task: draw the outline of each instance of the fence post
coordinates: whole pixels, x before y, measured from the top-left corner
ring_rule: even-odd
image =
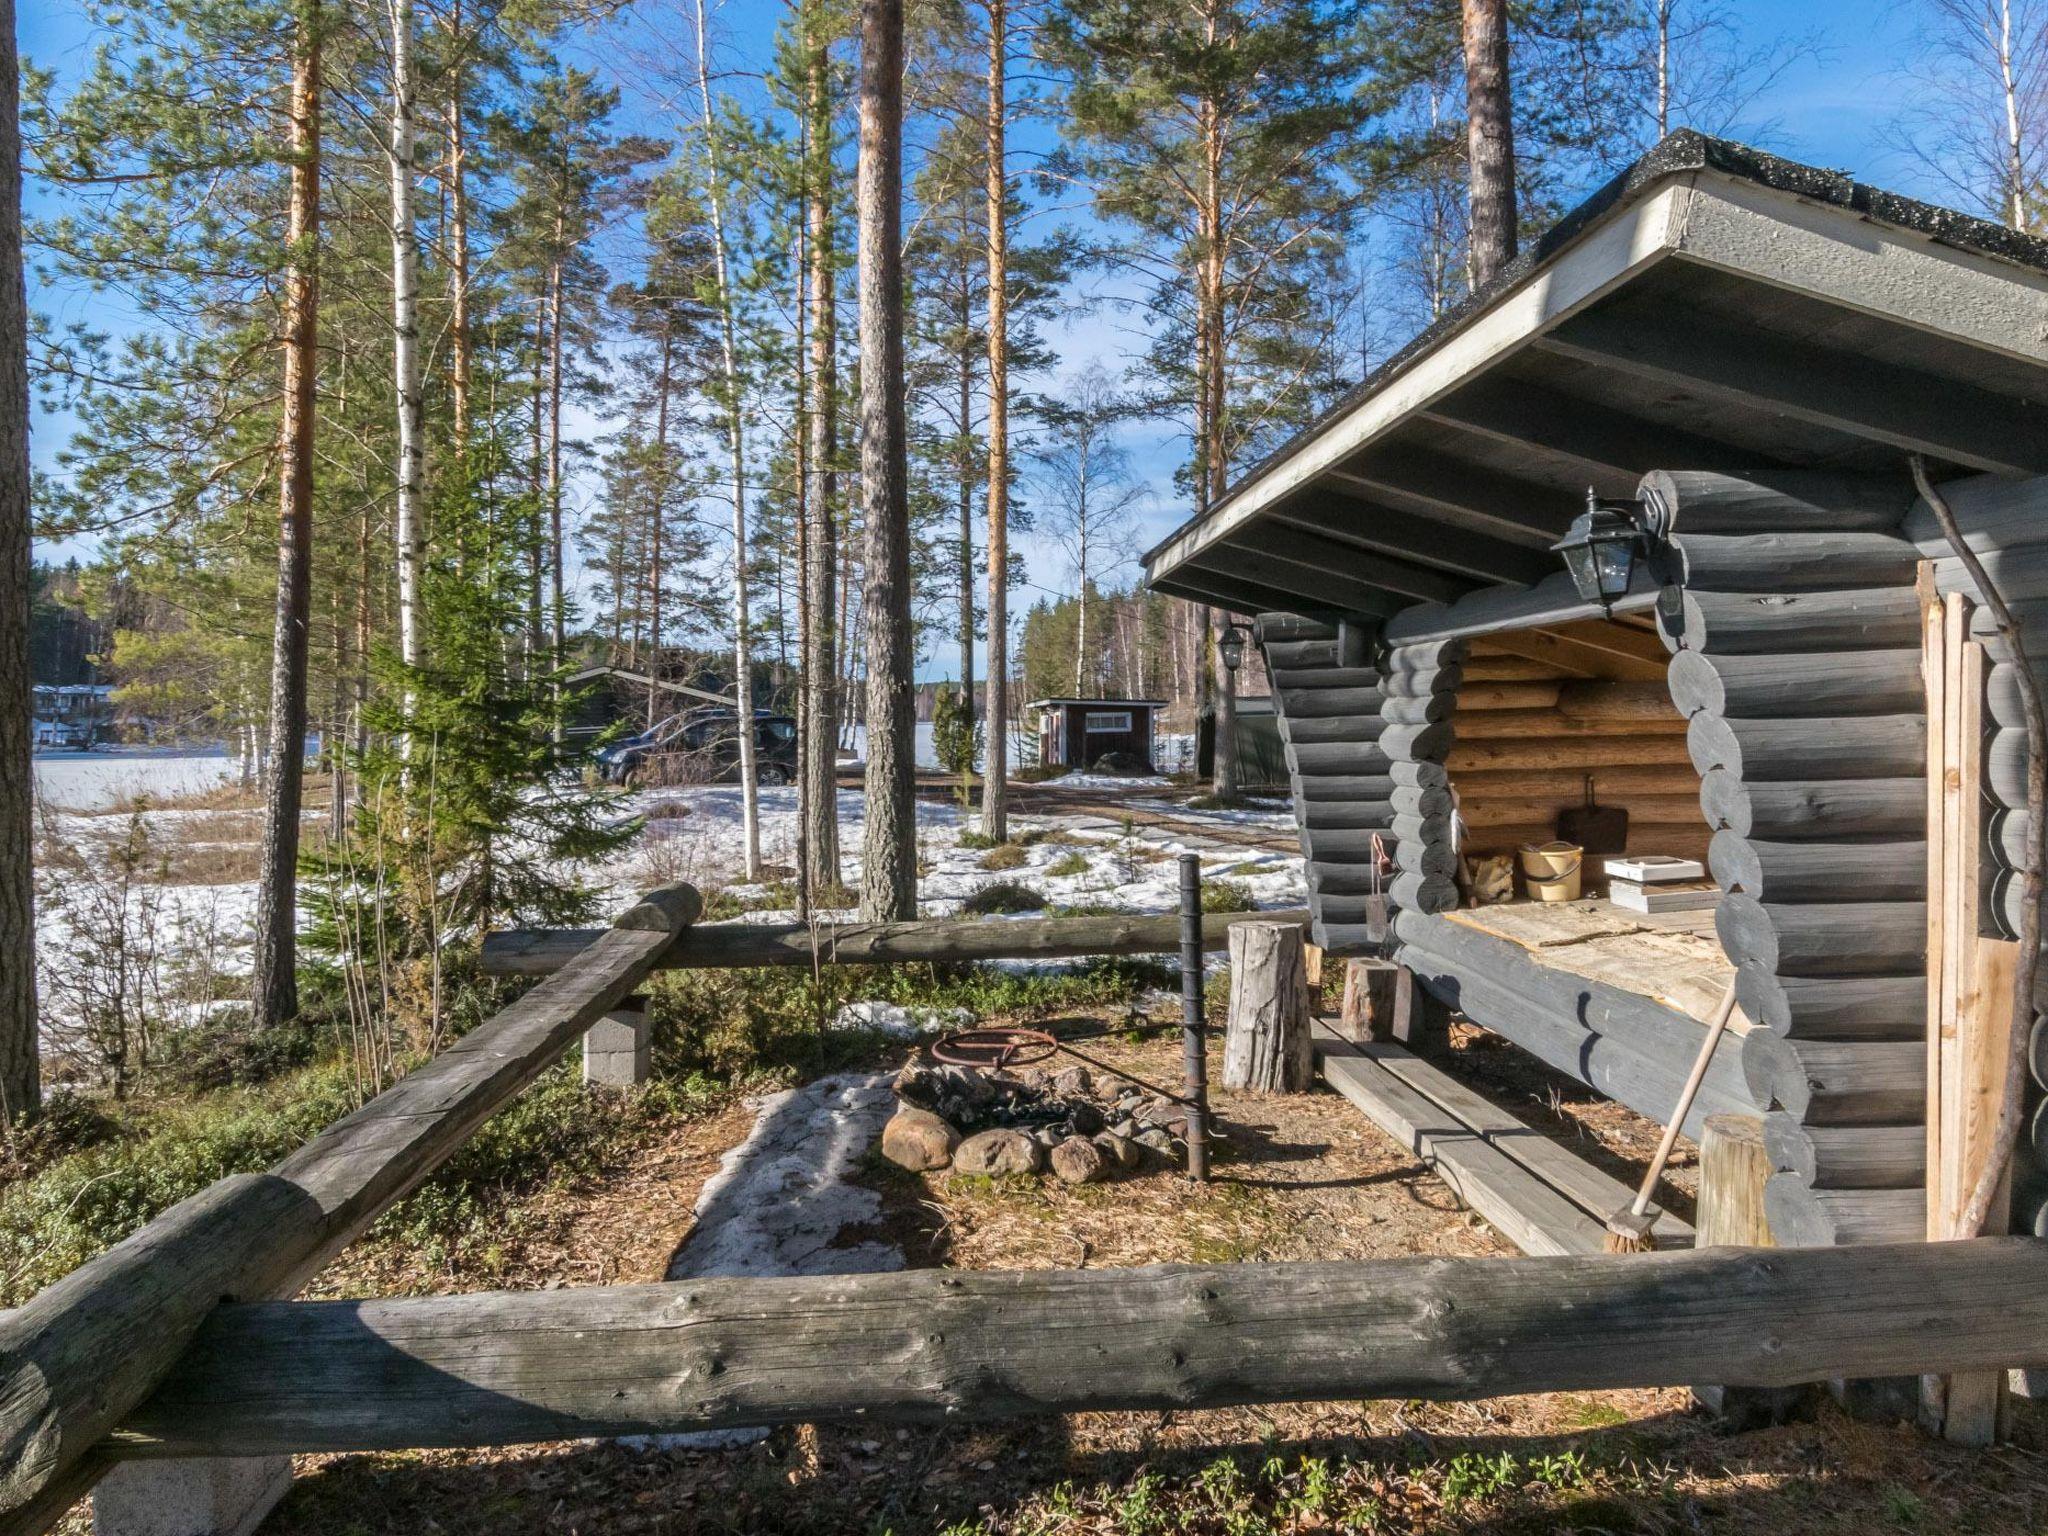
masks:
[[[1204,1000],[1204,956],[1200,862],[1198,855],[1183,852],[1179,857],[1180,949],[1183,1001],[1183,1052],[1186,1137],[1189,1178],[1200,1184],[1208,1181],[1208,1158],[1206,1141],[1207,1093]]]
[[[96,1536],[248,1536],[290,1489],[293,1465],[288,1454],[247,1458],[183,1459],[126,1462],[118,1465],[96,1484],[93,1494],[93,1530]]]
[[[644,995],[637,994],[626,999],[595,1023],[583,1039],[583,1079],[586,1085],[630,1087],[645,1083],[650,1077],[650,1027]]]
[[[1775,1247],[1764,1211],[1764,1188],[1771,1171],[1760,1117],[1716,1113],[1704,1119],[1700,1143],[1699,1184],[1695,1228],[1695,1246]],[[1739,1430],[1784,1423],[1811,1409],[1814,1387],[1762,1388],[1711,1384],[1692,1387],[1693,1398],[1704,1408]]]

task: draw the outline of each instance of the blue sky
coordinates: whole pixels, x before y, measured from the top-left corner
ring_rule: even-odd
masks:
[[[1725,0],[1725,8],[1752,46],[1792,32],[1811,32],[1824,44],[1825,57],[1797,59],[1753,111],[1742,135],[1796,159],[1851,171],[1861,179],[1939,201],[1943,195],[1910,160],[1886,144],[1886,130],[1897,108],[1896,72],[1910,47],[1915,3],[1848,0]],[[726,0],[712,7],[716,55],[735,90],[748,95],[747,75],[765,58],[773,29],[787,12],[783,0]],[[1143,549],[1183,519],[1186,511],[1172,485],[1171,472],[1186,446],[1161,428],[1136,432],[1128,444],[1140,474],[1151,488],[1131,550]],[[50,0],[23,0],[19,15],[21,52],[39,64],[76,67],[90,41],[75,7]],[[1133,347],[1129,318],[1099,306],[1078,311],[1054,328],[1051,339],[1069,369],[1098,358],[1113,369]],[[1063,557],[1045,541],[1026,537],[1019,551],[1032,583],[1023,600],[1072,587]],[[617,63],[617,37],[589,37],[568,45],[580,65]],[[77,318],[106,304],[84,294],[31,295],[60,318]],[[661,104],[628,88],[627,115],[652,132],[670,126]],[[38,463],[48,464],[68,431],[68,421],[40,418],[34,444]],[[920,676],[944,676],[955,647],[942,640]],[[688,1],[668,0],[658,8],[669,15],[688,14]],[[1111,579],[1130,579],[1136,568],[1128,565]],[[672,40],[677,50],[689,47],[688,35]],[[1019,146],[1025,156],[1035,147],[1027,136]]]

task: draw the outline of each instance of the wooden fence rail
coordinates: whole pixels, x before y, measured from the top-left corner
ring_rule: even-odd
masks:
[[[734,968],[787,965],[923,962],[956,963],[995,959],[1048,959],[1175,952],[1179,945],[1177,916],[1118,915],[1017,919],[926,920],[889,923],[822,924],[814,931],[808,924],[720,924],[690,928],[658,958],[655,969]],[[549,975],[602,936],[603,930],[538,929],[497,932],[486,936],[481,963],[486,975]],[[1205,947],[1218,950],[1227,946],[1229,925],[1245,920],[1309,923],[1305,909],[1218,914],[1204,923]]]
[[[1989,1238],[1954,1243],[1811,1250],[1719,1248],[1645,1255],[1196,1266],[1076,1271],[898,1273],[789,1279],[706,1279],[674,1284],[336,1303],[272,1303],[219,1308],[158,1392],[128,1417],[113,1447],[121,1456],[214,1456],[468,1446],[842,1419],[921,1421],[1360,1398],[1466,1399],[1505,1394],[1662,1386],[1704,1381],[1771,1387],[1833,1377],[1878,1377],[2048,1361],[2048,1240]]]
[[[86,1454],[151,1392],[221,1301],[287,1295],[454,1152],[479,1125],[518,1093],[644,979],[663,951],[701,914],[701,897],[681,884],[648,894],[556,974],[357,1111],[331,1126],[268,1172],[227,1179],[170,1209],[114,1247],[0,1319],[0,1513],[8,1529],[38,1529],[90,1483]]]

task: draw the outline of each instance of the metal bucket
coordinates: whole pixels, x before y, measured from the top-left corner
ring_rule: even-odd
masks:
[[[1525,845],[1518,851],[1526,889],[1532,899],[1544,902],[1562,902],[1580,898],[1583,850],[1580,845],[1563,841],[1554,841],[1538,845]]]

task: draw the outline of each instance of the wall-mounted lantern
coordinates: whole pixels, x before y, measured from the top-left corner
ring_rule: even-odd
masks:
[[[1218,649],[1227,670],[1234,674],[1242,664],[1247,632],[1244,627],[1233,622],[1225,626],[1218,639]]]
[[[1550,548],[1561,555],[1581,599],[1601,604],[1603,612],[1611,613],[1613,604],[1628,593],[1642,541],[1641,508],[1637,502],[1601,500],[1589,487],[1585,511],[1573,520],[1565,536]]]

